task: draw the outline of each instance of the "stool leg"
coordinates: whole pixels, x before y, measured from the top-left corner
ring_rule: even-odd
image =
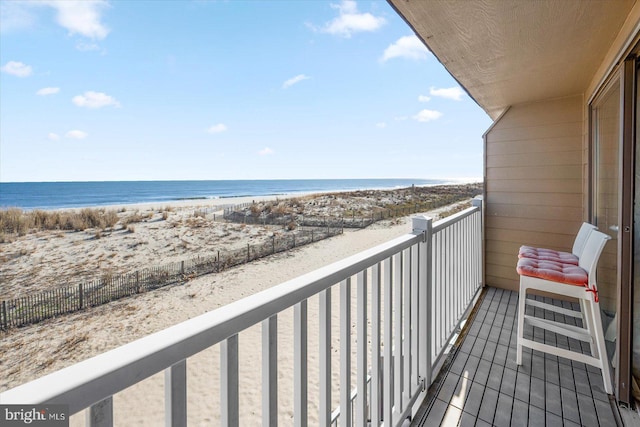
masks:
[[[592,319],[597,349],[601,366],[605,391],[608,394],[613,394],[612,381],[608,357],[605,345],[603,328],[602,327],[602,322],[600,312],[599,303],[587,300],[585,304],[589,307]]]
[[[587,330],[591,338],[590,344],[591,354],[594,357],[599,358],[599,349],[597,345],[597,337],[595,333],[595,327],[593,323],[593,318],[592,307],[589,301],[584,299],[579,300],[583,323],[582,327]]]
[[[522,279],[521,277],[520,286],[518,306],[518,320],[517,343],[517,355],[516,359],[517,365],[522,365],[522,342],[524,330],[524,321],[525,309],[526,289],[522,283]]]

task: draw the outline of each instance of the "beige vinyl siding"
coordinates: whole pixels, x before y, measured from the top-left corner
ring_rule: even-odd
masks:
[[[489,285],[516,290],[518,286],[518,276],[515,270],[518,248],[524,244],[570,251],[574,237],[583,219],[584,209],[583,189],[584,185],[583,106],[583,96],[570,97],[514,106],[498,119],[485,135],[485,180],[486,219],[485,223],[486,249],[486,281]]]

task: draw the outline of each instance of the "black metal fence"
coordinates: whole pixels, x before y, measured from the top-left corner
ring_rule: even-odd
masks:
[[[129,296],[145,292],[169,285],[185,283],[189,280],[199,276],[219,272],[226,269],[277,253],[282,252],[342,233],[342,227],[324,227],[315,229],[299,230],[272,237],[265,242],[229,251],[218,251],[215,255],[200,257],[141,270],[126,274],[109,274],[88,283],[73,285],[35,293],[26,296],[0,302],[0,329],[5,330],[39,322],[54,317],[103,304]]]

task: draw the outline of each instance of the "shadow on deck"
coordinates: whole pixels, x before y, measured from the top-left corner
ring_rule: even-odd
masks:
[[[604,390],[602,377],[599,369],[566,359],[525,348],[521,367],[516,365],[517,302],[519,293],[495,288],[487,288],[469,326],[448,361],[448,367],[444,368],[429,392],[429,397],[414,419],[413,426],[594,426],[616,426],[618,418],[614,414],[613,405]],[[588,352],[588,344],[528,326],[525,333],[537,341],[551,343]]]

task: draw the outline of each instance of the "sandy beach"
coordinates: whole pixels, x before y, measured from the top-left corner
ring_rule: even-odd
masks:
[[[3,333],[0,346],[0,391],[3,391],[255,293],[410,232],[410,217],[380,221],[364,230],[345,230],[344,234],[259,260],[215,274],[195,278],[182,285],[175,285]],[[0,245],[1,275],[0,287],[3,300],[22,292],[77,280],[87,280],[93,274],[139,268],[159,260],[165,262],[216,250],[221,246],[246,245],[248,241],[258,241],[275,233],[274,227],[250,226],[221,222],[217,216],[221,205],[258,200],[247,198],[241,200],[214,200],[156,204],[115,207],[121,217],[135,213],[148,219],[134,224],[135,231],[124,228],[102,233],[96,239],[96,231],[70,232],[41,231],[16,238],[13,242]],[[219,350],[216,346],[188,359],[188,393],[189,425],[210,425],[218,422],[219,402]],[[114,401],[116,425],[160,425],[163,421],[164,395],[164,375],[160,373],[116,395]],[[260,352],[255,350],[256,342],[260,342],[260,326],[251,328],[240,334],[241,425],[257,425],[261,417]],[[291,339],[293,313],[283,312],[278,319],[279,396],[280,424],[291,425],[293,415],[292,348]],[[309,300],[309,422],[313,425],[317,420],[317,409],[312,402],[317,401],[317,299]],[[449,207],[423,213],[436,219]],[[78,414],[72,418],[71,425],[82,425],[85,416]],[[193,213],[207,208],[204,218]],[[333,375],[337,378],[338,370],[334,369]]]

